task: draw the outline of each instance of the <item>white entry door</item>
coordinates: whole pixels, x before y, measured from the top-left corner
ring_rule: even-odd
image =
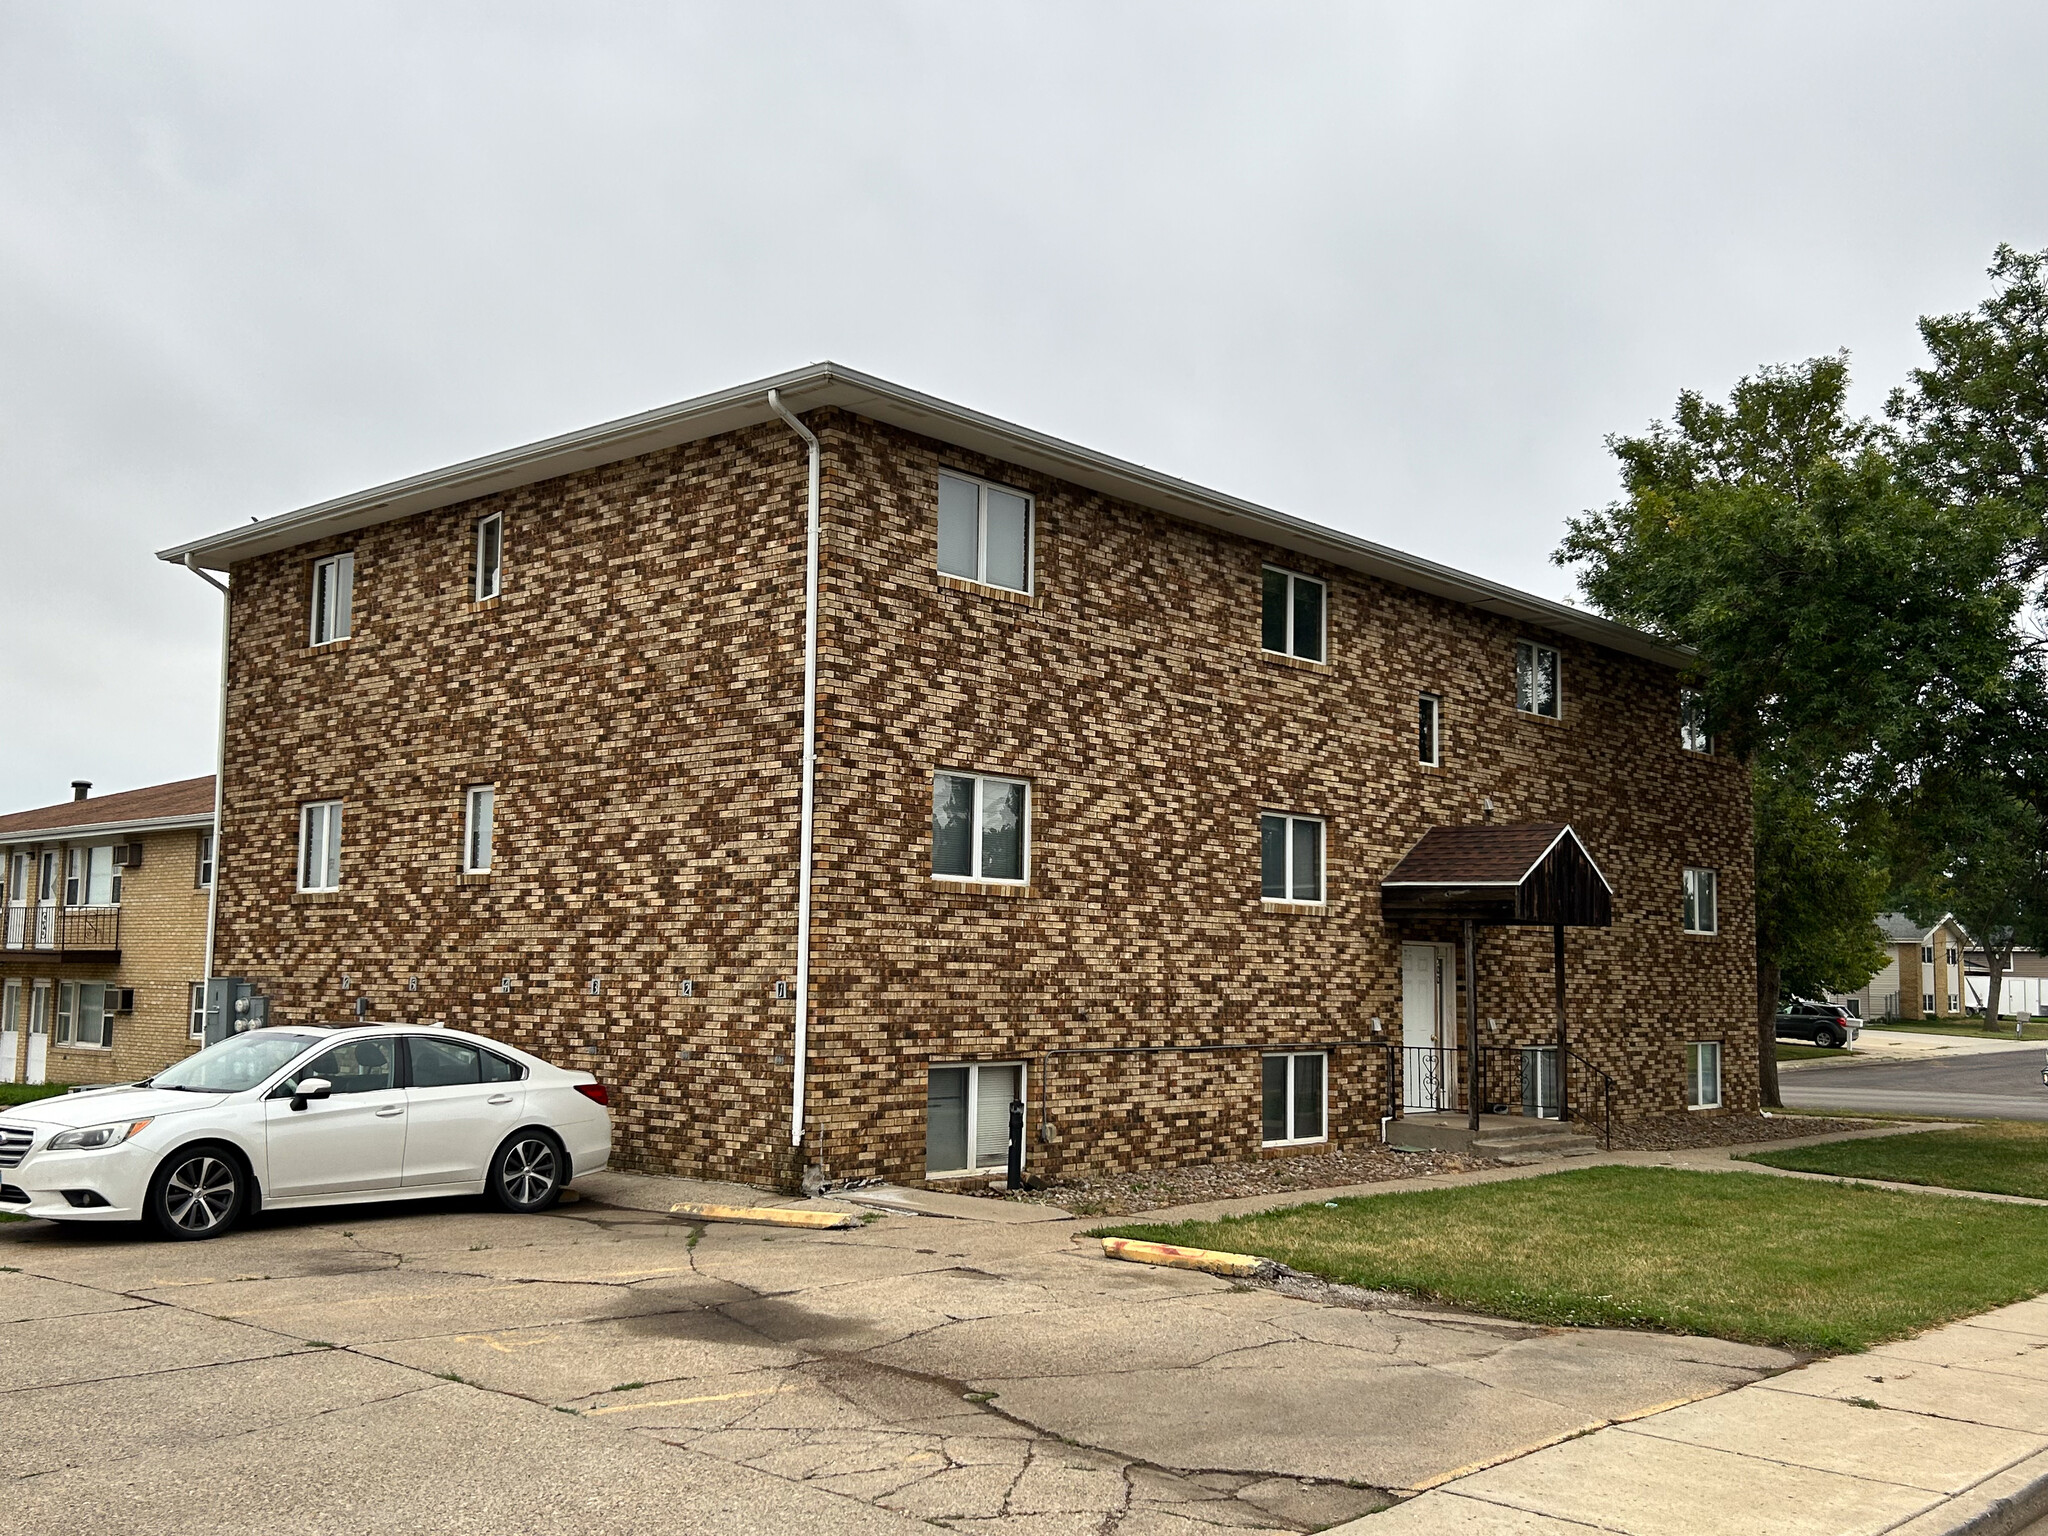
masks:
[[[16,851],[8,861],[4,942],[6,948],[20,949],[26,946],[28,932],[28,906],[31,862],[29,853]]]
[[[32,986],[29,1012],[27,1058],[24,1081],[29,1084],[43,1084],[45,1080],[53,985],[47,981],[36,981]]]
[[[57,949],[57,855],[53,850],[39,855],[37,870],[37,903],[34,915],[35,938],[34,947],[38,949]]]
[[[1455,1055],[1441,1048],[1453,1044],[1452,1015],[1455,994],[1452,947],[1432,944],[1403,944],[1402,949],[1402,986],[1403,1108],[1411,1110],[1432,1110],[1453,1107],[1455,1100]]]
[[[13,1083],[16,1079],[16,1075],[21,1007],[21,982],[11,978],[0,985],[0,1083]]]

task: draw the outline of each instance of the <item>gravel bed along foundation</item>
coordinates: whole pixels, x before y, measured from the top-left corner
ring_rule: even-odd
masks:
[[[1714,1116],[1668,1117],[1615,1122],[1612,1143],[1615,1151],[1659,1151],[1755,1143],[1872,1129],[1883,1122],[1861,1119],[1755,1113]],[[1600,1128],[1590,1126],[1596,1136]]]

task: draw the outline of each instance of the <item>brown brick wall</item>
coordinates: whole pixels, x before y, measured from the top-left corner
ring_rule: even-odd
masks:
[[[1029,1060],[1035,1129],[1042,1055],[1052,1047],[1331,1042],[1399,1029],[1399,938],[1379,925],[1375,882],[1427,825],[1480,819],[1572,821],[1616,888],[1615,928],[1571,934],[1572,1027],[1636,1113],[1682,1108],[1684,1039],[1724,1038],[1727,1103],[1755,1105],[1748,800],[1740,766],[1678,750],[1676,678],[1666,669],[1544,634],[1564,655],[1564,720],[1538,722],[1513,711],[1513,622],[1141,510],[837,412],[821,412],[826,475],[810,1154],[838,1173],[922,1174],[926,1068],[944,1060]],[[774,426],[667,451],[236,567],[219,969],[263,980],[282,1020],[339,1017],[362,995],[378,1017],[445,1019],[591,1067],[616,1086],[623,1161],[761,1179],[787,1174],[791,1008],[773,989],[792,974],[802,623],[803,452],[795,436]],[[1258,1151],[1258,1052],[1063,1058],[1050,1105],[1057,1139],[1033,1161],[1161,1163]],[[1033,880],[1028,892],[942,885],[930,877],[931,773],[941,767],[1005,772],[1033,781]],[[934,479],[940,463],[1038,494],[1035,600],[995,597],[934,572]],[[1549,934],[1487,933],[1480,989],[1490,1044],[1549,1038]],[[1327,908],[1277,912],[1259,903],[1257,816],[1262,807],[1329,817]],[[1332,582],[1329,665],[1287,664],[1258,652],[1259,573],[1263,557]],[[318,902],[292,896],[297,806],[344,799],[343,895]],[[316,654],[304,644],[310,560],[341,547],[356,553],[355,637]],[[1341,1141],[1375,1135],[1387,1092],[1381,1051],[1354,1048],[1332,1058],[1332,1133]],[[487,883],[458,875],[461,793],[474,781],[498,785],[498,866]],[[471,524],[483,510],[506,512],[504,598],[479,612],[467,601]],[[1721,936],[1680,935],[1680,870],[1694,862],[1720,871]],[[1413,762],[1415,692],[1445,696],[1445,767]]]

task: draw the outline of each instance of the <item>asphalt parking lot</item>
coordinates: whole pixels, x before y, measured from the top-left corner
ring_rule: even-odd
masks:
[[[1043,1212],[1001,1205],[986,1222],[890,1213],[854,1231],[818,1233],[685,1223],[666,1214],[670,1202],[749,1192],[605,1173],[577,1182],[583,1199],[543,1217],[514,1217],[462,1202],[279,1214],[215,1242],[169,1245],[123,1229],[0,1224],[0,1378],[11,1528],[75,1532],[450,1531],[930,1532],[932,1524],[1018,1536],[1303,1531],[1369,1514],[1393,1495],[1592,1425],[1741,1385],[1793,1363],[1784,1353],[1697,1338],[1540,1328],[1401,1304],[1329,1305],[1192,1273],[1113,1263]]]
[[[1859,1060],[1854,1057],[1805,1063],[1781,1073],[1781,1092],[1787,1106],[1866,1113],[1916,1114],[1945,1118],[1987,1118],[2048,1120],[2048,1092],[2041,1075],[2048,1051],[2038,1044],[2000,1049],[1992,1043],[1965,1039],[1970,1053],[1916,1060]]]

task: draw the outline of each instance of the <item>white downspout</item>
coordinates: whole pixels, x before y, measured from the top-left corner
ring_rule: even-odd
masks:
[[[768,405],[805,441],[808,449],[808,476],[804,687],[794,1040],[792,1050],[793,1067],[791,1145],[799,1148],[804,1142],[807,1055],[817,707],[818,592],[820,557],[820,445],[817,436],[783,405],[776,389],[768,390]]]
[[[193,555],[188,553],[184,558],[185,567],[222,593],[220,665],[217,730],[216,783],[212,834],[212,878],[209,888],[202,980],[210,984],[214,976],[215,942],[218,897],[221,881],[222,853],[221,827],[227,730],[227,691],[231,610],[228,586],[199,567]]]

